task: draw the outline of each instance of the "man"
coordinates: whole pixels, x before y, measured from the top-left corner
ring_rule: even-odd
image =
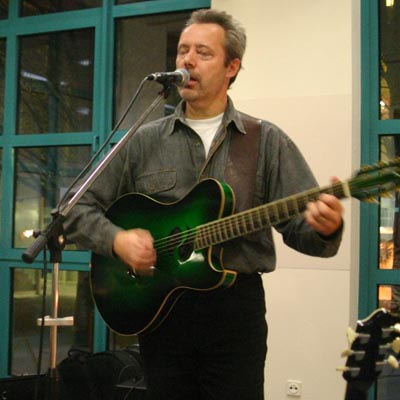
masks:
[[[140,129],[105,171],[70,214],[66,229],[69,239],[80,243],[97,253],[121,259],[138,276],[144,275],[151,276],[158,262],[151,232],[139,227],[125,231],[116,226],[103,215],[111,203],[125,193],[142,192],[161,202],[171,203],[180,200],[202,179],[212,177],[232,185],[236,196],[236,208],[239,212],[249,207],[271,202],[317,186],[316,181],[299,151],[290,139],[277,126],[262,120],[257,146],[258,154],[252,154],[249,158],[255,157],[256,173],[251,176],[236,170],[239,175],[230,173],[235,169],[237,160],[231,153],[231,144],[239,137],[251,140],[244,126],[243,115],[236,110],[226,92],[240,70],[246,43],[245,30],[226,13],[214,10],[201,10],[193,13],[181,34],[177,50],[176,67],[188,69],[190,79],[186,86],[178,89],[183,101],[172,116],[147,124]],[[275,266],[275,255],[271,232],[269,227],[223,245],[223,265],[239,273],[232,287],[205,291],[188,290],[179,299],[166,319],[157,329],[139,335],[141,349],[150,399],[218,399],[263,400],[264,370],[267,334],[264,293],[260,274],[272,271]],[[324,193],[318,200],[309,204],[304,214],[276,226],[288,245],[304,253],[328,258],[336,254],[341,238],[343,209],[337,198]],[[248,180],[254,180],[254,189],[248,184]]]

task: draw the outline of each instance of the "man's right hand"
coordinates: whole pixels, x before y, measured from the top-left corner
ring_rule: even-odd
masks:
[[[113,246],[113,250],[117,257],[132,269],[133,273],[137,275],[153,275],[153,268],[156,264],[156,252],[153,245],[153,237],[149,231],[141,229],[132,229],[130,230],[124,230],[117,233],[114,239]]]

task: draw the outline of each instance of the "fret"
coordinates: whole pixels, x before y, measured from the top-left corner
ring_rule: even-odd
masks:
[[[210,225],[209,223],[210,233],[209,235],[210,239],[211,245],[217,243],[218,243],[218,231],[215,223],[211,223]]]
[[[240,229],[241,235],[245,235],[247,232],[246,219],[244,213],[240,213],[239,215],[238,213],[238,217],[240,221]]]
[[[281,219],[286,219],[290,217],[290,212],[288,206],[288,202],[286,201],[282,201],[280,202],[281,214]]]
[[[299,213],[298,201],[296,197],[292,196],[293,197],[288,198],[286,202],[287,203],[288,213],[293,216],[298,215]]]
[[[224,241],[228,240],[231,236],[229,233],[229,225],[228,225],[230,220],[228,219],[224,220],[222,220],[220,226],[221,224],[221,233],[222,241]]]
[[[196,230],[195,241],[195,248],[199,249],[207,247],[205,238],[203,235],[204,229],[205,231],[204,227],[200,227]]]
[[[351,197],[352,195],[348,182],[337,182],[330,186],[323,188],[315,188],[299,194],[287,197],[287,198],[259,206],[253,209],[238,213],[204,225],[197,229],[195,240],[195,245],[199,248],[203,248],[230,240],[259,230],[267,226],[272,226],[280,223],[298,215],[306,209],[308,202],[317,200],[319,196],[323,193],[331,194],[339,198],[347,197]]]
[[[253,223],[254,229],[255,230],[261,229],[263,227],[262,218],[261,220],[260,210],[258,209],[254,209],[251,214],[252,214]]]
[[[232,218],[232,220],[234,223],[234,237],[236,237],[240,236],[241,232],[239,220],[235,214]]]
[[[263,207],[259,209],[259,213],[261,224],[262,226],[266,226],[271,225],[271,222],[270,217],[268,212],[268,208],[267,206],[263,206]]]
[[[276,206],[276,203],[270,203],[270,204],[266,206],[268,214],[269,214],[269,218],[271,225],[273,225],[279,222],[279,215],[278,210]]]
[[[251,212],[249,212],[247,211],[244,216],[245,217],[246,225],[246,231],[247,233],[254,232],[255,228],[253,218]]]

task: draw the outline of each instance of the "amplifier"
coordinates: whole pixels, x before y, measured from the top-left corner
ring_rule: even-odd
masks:
[[[38,394],[37,399],[42,400],[43,396],[44,388],[44,376],[40,376],[39,378],[35,375],[31,375],[27,376],[20,376],[16,377],[4,378],[0,379],[0,400],[34,400],[35,392],[36,388],[36,384],[38,384]]]

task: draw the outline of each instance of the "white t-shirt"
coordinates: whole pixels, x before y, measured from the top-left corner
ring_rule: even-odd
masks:
[[[222,121],[223,117],[223,112],[221,114],[215,117],[207,119],[190,119],[186,118],[185,120],[186,124],[196,132],[201,138],[205,149],[206,157],[208,153],[213,139]]]

